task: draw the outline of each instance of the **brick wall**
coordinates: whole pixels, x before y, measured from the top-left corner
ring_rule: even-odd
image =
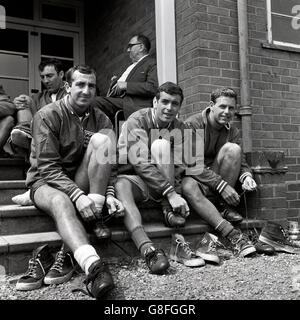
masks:
[[[253,114],[252,119],[252,127],[253,151],[267,150],[284,151],[288,171],[284,176],[287,182],[288,218],[295,218],[300,217],[300,125],[300,53],[265,48],[261,45],[267,41],[267,29],[266,0],[250,0],[248,4],[249,50],[249,69],[251,102]],[[183,87],[186,98],[181,112],[184,118],[203,109],[209,100],[209,93],[215,88],[221,86],[230,86],[236,89],[239,95],[239,63],[238,38],[237,0],[176,0],[177,47],[178,63],[178,76],[179,84]]]
[[[131,62],[125,49],[131,37],[137,33],[142,33],[149,37],[152,47],[150,54],[155,56],[155,17],[154,0],[128,0],[124,1],[120,0],[101,1],[97,0],[90,0],[85,2],[85,41],[86,63],[94,67],[98,74],[98,79],[97,84],[101,95],[106,94],[110,79],[113,74],[122,74]]]

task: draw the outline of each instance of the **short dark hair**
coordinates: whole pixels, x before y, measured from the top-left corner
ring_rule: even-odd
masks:
[[[92,68],[86,65],[78,65],[71,67],[66,73],[66,80],[70,86],[73,80],[73,75],[75,71],[78,71],[83,74],[94,74],[96,78],[97,76],[96,71]]]
[[[52,59],[48,59],[41,61],[38,67],[40,72],[42,72],[46,66],[53,65],[55,69],[58,74],[60,71],[63,71],[63,66],[62,62],[58,59],[54,58],[50,58]]]
[[[178,95],[182,98],[181,99],[180,103],[182,103],[184,98],[183,92],[181,88],[181,87],[174,83],[168,81],[159,86],[156,93],[156,99],[159,100],[161,91],[162,92],[164,92],[170,95]]]
[[[151,47],[151,43],[149,39],[149,38],[142,34],[138,34],[134,36],[138,37],[137,38],[137,41],[142,43],[144,45],[145,49],[146,52],[148,53],[150,51]]]
[[[232,88],[228,87],[222,87],[224,88],[219,88],[213,91],[212,90],[211,97],[211,101],[214,103],[216,103],[216,101],[219,97],[223,96],[227,97],[234,98],[237,103],[237,93]]]

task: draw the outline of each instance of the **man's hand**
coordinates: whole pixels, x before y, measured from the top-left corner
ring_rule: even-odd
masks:
[[[243,190],[252,191],[256,189],[257,187],[257,185],[255,181],[252,177],[248,176],[244,179],[242,186]]]
[[[222,198],[230,205],[232,206],[236,206],[239,204],[240,200],[240,198],[238,194],[233,187],[231,187],[228,183],[225,188],[223,190],[221,194]]]
[[[117,81],[117,85],[120,90],[122,91],[126,91],[127,87],[127,82],[125,81]]]
[[[29,109],[33,102],[31,98],[28,96],[24,94],[22,94],[14,99],[13,103],[15,104],[17,110]]]
[[[106,201],[106,205],[108,209],[109,215],[114,214],[116,214],[116,216],[120,217],[124,216],[124,208],[122,202],[115,198],[116,197],[111,196],[107,196]]]
[[[175,213],[180,214],[182,217],[187,218],[189,215],[189,208],[187,202],[178,194],[174,191],[168,193],[167,196],[169,202],[174,212]]]
[[[88,221],[93,221],[100,218],[101,216],[101,212],[97,212],[94,201],[87,196],[85,195],[81,195],[76,201],[75,205],[80,214],[84,221],[90,222]]]

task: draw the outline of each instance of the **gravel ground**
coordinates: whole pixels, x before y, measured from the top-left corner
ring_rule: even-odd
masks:
[[[203,267],[197,268],[189,268],[171,261],[171,267],[166,275],[159,276],[150,274],[143,260],[137,257],[131,260],[123,259],[109,265],[115,281],[116,287],[107,298],[111,300],[152,300],[156,299],[183,300],[300,300],[300,262],[299,255],[294,255],[283,253],[278,253],[274,256],[257,255],[250,258],[241,258],[233,257],[228,251],[219,250],[222,260],[221,264],[217,266],[207,264]],[[15,291],[16,276],[8,276],[0,278],[0,300],[94,300],[81,292],[72,292],[73,288],[83,287],[82,282],[85,276],[81,273],[76,273],[69,282],[61,285],[44,286],[40,289],[27,292]],[[297,273],[299,278],[298,288],[295,283]]]

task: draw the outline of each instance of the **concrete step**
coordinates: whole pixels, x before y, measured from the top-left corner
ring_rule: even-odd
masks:
[[[0,181],[0,205],[11,204],[13,204],[11,198],[17,195],[24,193],[27,189],[25,185],[25,180],[3,180],[5,181]]]
[[[42,232],[55,231],[55,225],[53,221],[50,216],[32,206],[7,205],[0,205],[0,235],[10,235],[31,233]]]
[[[2,274],[19,274],[25,272],[28,266],[28,260],[32,255],[32,251],[41,245],[48,244],[53,254],[61,245],[61,238],[57,232],[42,232],[40,233],[34,233],[11,235],[4,235],[0,237],[0,270]],[[108,240],[99,242],[94,236],[90,235],[90,242],[94,245],[101,256],[108,261],[122,257],[131,257],[138,256],[139,254],[124,226],[112,226],[112,241]],[[174,233],[174,229],[169,228],[158,222],[144,224],[146,232],[155,244],[160,248],[164,249],[167,254],[169,252],[171,235]],[[186,240],[193,244],[196,240],[199,234],[206,231],[212,231],[210,227],[200,219],[187,222],[185,227],[175,231],[183,234]],[[257,227],[255,228],[261,229],[266,222],[262,220],[249,220],[248,222],[244,222],[240,225],[241,229]]]
[[[26,164],[24,160],[15,158],[0,158],[0,180],[21,180],[25,179],[26,168]]]

